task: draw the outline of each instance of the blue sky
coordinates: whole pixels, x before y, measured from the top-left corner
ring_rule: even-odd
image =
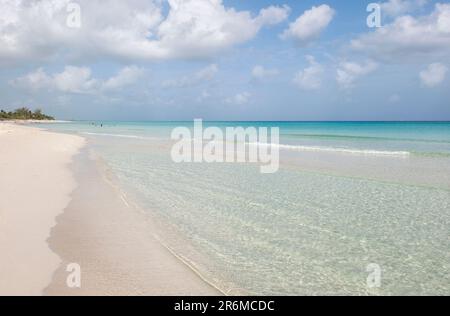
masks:
[[[0,1],[0,108],[11,109],[21,106],[38,107],[62,119],[141,120],[190,120],[196,118],[214,120],[450,120],[450,81],[448,72],[450,56],[450,3],[422,0],[388,0],[380,2],[381,28],[369,28],[366,21],[368,1],[184,0],[78,1],[61,0],[57,2],[44,0],[39,1]],[[74,2],[77,7],[67,7]]]

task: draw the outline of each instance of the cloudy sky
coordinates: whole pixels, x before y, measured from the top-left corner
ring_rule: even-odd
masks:
[[[427,0],[387,0],[381,3],[381,27],[369,27],[367,7],[371,1],[241,0],[0,0],[0,108],[11,109],[21,106],[39,108],[62,119],[143,120],[189,120],[195,118],[210,120],[450,120],[450,3]]]

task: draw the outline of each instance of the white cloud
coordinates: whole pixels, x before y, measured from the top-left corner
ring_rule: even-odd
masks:
[[[322,32],[329,24],[332,20],[336,12],[329,6],[324,4],[317,7],[313,6],[310,10],[305,11],[295,22],[291,23],[289,27],[281,36],[284,39],[291,38],[295,39],[298,43],[303,44],[307,44],[312,41],[318,38]]]
[[[345,89],[352,88],[357,80],[363,76],[370,74],[378,68],[378,64],[370,60],[363,64],[359,64],[355,62],[341,62],[337,69],[337,74],[336,79],[340,87]]]
[[[446,76],[448,69],[446,66],[440,63],[431,63],[427,68],[427,69],[420,72],[420,78],[423,84],[428,87],[434,87],[442,83],[444,80]]]
[[[282,6],[271,6],[267,8],[261,9],[260,13],[256,20],[262,25],[275,25],[280,23],[286,20],[288,17],[290,13],[290,8],[286,5]]]
[[[213,79],[218,72],[219,70],[218,66],[216,64],[212,64],[204,68],[199,71],[194,75],[194,79],[200,81]]]
[[[428,0],[389,0],[381,3],[382,14],[391,17],[396,17],[403,14],[411,12],[420,8],[424,6],[428,3]]]
[[[200,58],[209,57],[224,50],[254,38],[262,27],[278,23],[287,18],[288,8],[272,6],[262,10],[256,18],[249,12],[226,7],[221,0],[168,0],[169,8],[164,16],[164,0],[135,0],[125,1],[103,0],[76,0],[81,8],[81,28],[70,28],[65,24],[68,16],[67,7],[71,0],[0,0],[0,64],[21,61],[49,59],[55,56],[67,56],[81,58],[106,57],[133,60],[138,59],[147,60],[179,58]]]
[[[81,57],[106,54],[116,56],[124,56],[126,50],[133,50],[133,46],[125,46],[134,44],[138,40],[152,35],[150,30],[156,27],[161,20],[161,10],[155,1],[134,0],[126,1],[76,0],[81,8],[81,28],[69,28],[66,23],[69,16],[67,10],[70,0],[0,0],[0,59],[0,63],[19,61],[38,60],[49,59],[61,53]]]
[[[203,82],[212,80],[215,77],[219,70],[218,66],[216,64],[212,64],[204,68],[189,76],[185,76],[178,79],[168,80],[163,83],[163,87],[168,88],[178,88],[189,87],[197,85]]]
[[[313,56],[306,56],[310,66],[306,68],[296,74],[294,78],[294,83],[302,89],[307,90],[315,90],[320,88],[322,80],[321,76],[323,75],[324,69],[322,65],[316,62]]]
[[[130,67],[125,67],[119,71],[119,73],[115,76],[110,78],[103,83],[102,89],[107,90],[115,90],[133,84],[139,80],[143,76],[143,71],[141,68],[134,66],[128,66]]]
[[[450,4],[436,4],[434,11],[431,14],[415,18],[411,16],[403,16],[399,17],[392,23],[379,28],[373,32],[364,34],[350,43],[353,49],[369,54],[372,58],[391,61],[428,60],[439,58],[448,58],[450,54]]]
[[[245,104],[249,102],[251,97],[251,93],[247,92],[241,92],[243,93],[239,93],[232,97],[226,99],[225,102],[230,104],[234,104],[241,105]]]
[[[23,87],[34,91],[47,88],[50,86],[50,81],[51,83],[52,78],[47,75],[42,68],[40,68],[35,71],[17,79],[11,81],[10,83],[14,85]]]
[[[263,66],[259,65],[256,65],[252,70],[252,76],[253,78],[258,80],[262,80],[266,78],[275,76],[279,74],[279,70],[277,69],[268,69]]]
[[[104,90],[112,91],[113,90],[118,90],[128,85],[135,83],[144,71],[134,66],[122,68],[116,76],[104,80],[93,78],[91,69],[87,67],[66,66],[62,72],[53,74],[48,74],[41,68],[24,76],[11,81],[12,85],[35,91],[38,90],[57,91],[65,93],[82,94],[94,94]]]
[[[91,76],[91,70],[86,67],[80,67],[66,66],[62,73],[55,74],[51,80],[47,82],[53,86],[58,90],[62,92],[73,93],[88,93],[94,89],[95,89],[98,84],[97,80],[93,79]]]

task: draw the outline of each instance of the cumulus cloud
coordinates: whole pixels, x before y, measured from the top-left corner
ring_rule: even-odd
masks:
[[[61,73],[48,74],[41,68],[24,76],[11,81],[12,85],[35,91],[38,90],[57,91],[65,93],[80,94],[92,94],[107,90],[107,91],[118,90],[134,83],[141,77],[143,70],[134,66],[122,68],[116,75],[105,80],[93,78],[91,69],[87,67],[66,66]]]
[[[121,69],[117,75],[108,79],[103,83],[102,88],[104,90],[114,90],[119,89],[126,86],[134,84],[136,82],[143,76],[144,72],[141,68],[134,66],[129,66]]]
[[[306,90],[315,90],[320,88],[322,80],[321,76],[323,75],[324,69],[322,65],[316,62],[314,56],[306,56],[310,66],[298,72],[295,76],[293,82],[300,88]]]
[[[355,62],[341,62],[337,69],[336,79],[340,87],[346,89],[354,87],[355,82],[362,77],[369,74],[373,72],[378,68],[378,64],[370,60],[365,63],[360,64]]]
[[[230,104],[234,104],[241,105],[245,104],[249,102],[251,97],[251,93],[247,92],[241,92],[232,97],[226,99],[225,102]]]
[[[284,39],[291,38],[295,39],[298,43],[303,44],[307,44],[314,40],[318,38],[322,32],[330,23],[335,15],[335,11],[329,6],[324,4],[317,7],[313,6],[310,10],[305,11],[296,21],[290,24],[289,28],[282,33],[281,37]]]
[[[52,79],[50,76],[48,76],[42,68],[39,68],[39,69],[24,76],[11,81],[9,82],[13,85],[23,87],[34,91],[44,89],[49,87]]]
[[[275,76],[279,74],[279,70],[274,68],[275,69],[271,69],[265,68],[266,67],[260,65],[256,65],[252,70],[252,77],[257,80],[262,80],[266,78]]]
[[[363,52],[369,54],[372,58],[389,61],[424,60],[449,57],[450,53],[450,4],[436,4],[434,11],[430,15],[421,16],[416,18],[411,16],[403,16],[396,18],[393,22],[382,27],[373,32],[364,34],[351,42],[351,46],[354,50]]]
[[[240,11],[226,7],[221,0],[168,0],[167,15],[162,0],[135,0],[125,1],[103,0],[78,0],[81,10],[81,28],[69,28],[66,23],[68,16],[67,7],[71,0],[0,0],[0,63],[51,58],[60,55],[82,58],[91,58],[96,57],[105,58],[154,60],[180,58],[200,58],[209,57],[224,50],[254,38],[262,27],[279,23],[287,18],[289,8],[272,6],[262,10],[258,16],[253,16],[249,11]]]
[[[216,64],[212,64],[198,71],[192,75],[170,80],[163,82],[163,87],[168,88],[178,88],[189,87],[197,85],[203,82],[212,80],[215,77],[219,70],[218,66]]]
[[[213,79],[218,72],[219,70],[218,66],[216,64],[212,64],[204,68],[199,71],[194,75],[194,79],[197,80],[201,81],[205,80],[209,80]]]
[[[389,0],[380,4],[382,12],[382,14],[391,17],[396,17],[403,14],[411,12],[420,8],[424,6],[428,3],[428,0]]]
[[[443,82],[446,76],[448,69],[446,66],[440,63],[432,63],[424,70],[420,72],[420,78],[423,84],[428,87],[433,87],[437,86]]]
[[[48,84],[52,85],[58,90],[62,92],[73,93],[88,93],[98,86],[99,82],[91,77],[91,70],[87,67],[80,67],[66,66],[63,72],[53,75],[53,77],[48,80]]]
[[[264,25],[275,25],[284,21],[287,19],[290,13],[290,7],[286,5],[282,6],[271,6],[267,8],[261,9],[260,13],[256,20],[259,24]]]
[[[151,30],[155,28],[162,19],[160,7],[153,0],[147,1],[142,0],[120,1],[81,0],[77,1],[81,8],[81,28],[69,28],[67,22],[70,14],[67,10],[71,0],[0,0],[0,59],[0,63],[19,61],[49,59],[62,52],[66,54],[88,56],[107,53],[115,56],[124,55],[126,50],[132,50],[138,39],[152,36]],[[123,46],[132,45],[127,48]]]

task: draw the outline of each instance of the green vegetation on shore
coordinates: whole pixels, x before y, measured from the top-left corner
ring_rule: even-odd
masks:
[[[11,112],[5,112],[4,110],[0,110],[0,120],[54,120],[54,118],[50,116],[46,115],[42,113],[42,110],[38,109],[37,108],[34,112],[24,107],[22,108],[16,109],[15,111]]]

